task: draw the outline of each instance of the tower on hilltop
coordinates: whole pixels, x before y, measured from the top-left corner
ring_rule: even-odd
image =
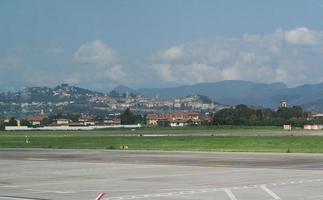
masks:
[[[286,108],[287,106],[287,101],[285,100],[281,100],[280,103],[280,108]]]

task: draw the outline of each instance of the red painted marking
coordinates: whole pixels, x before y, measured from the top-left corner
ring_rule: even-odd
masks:
[[[102,200],[102,197],[106,194],[104,193],[100,193],[96,199],[94,200]]]

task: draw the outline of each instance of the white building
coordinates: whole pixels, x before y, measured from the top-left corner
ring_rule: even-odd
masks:
[[[287,106],[287,101],[283,100],[281,100],[280,104],[280,108],[286,108]]]

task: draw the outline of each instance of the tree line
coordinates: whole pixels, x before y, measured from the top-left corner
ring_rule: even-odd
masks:
[[[301,127],[306,124],[321,124],[323,121],[322,119],[310,119],[309,113],[304,111],[301,107],[297,106],[282,108],[275,110],[270,109],[266,108],[252,108],[242,104],[232,108],[227,108],[219,111],[213,114],[213,124],[218,125],[248,125],[250,126],[255,125],[259,125],[280,126],[286,124],[290,124],[294,126]]]

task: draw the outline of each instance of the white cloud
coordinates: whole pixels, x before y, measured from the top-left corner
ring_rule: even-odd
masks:
[[[61,47],[25,52],[15,51],[0,57],[0,88],[4,88],[37,85],[53,85],[64,82],[97,89],[104,89],[120,84],[124,84],[135,87],[157,86],[191,84],[203,82],[211,82],[225,80],[238,79],[262,82],[270,82],[281,81],[291,85],[321,82],[323,78],[323,31],[301,27],[291,30],[278,29],[272,33],[263,35],[257,34],[246,34],[239,37],[218,37],[175,45],[165,49],[161,49],[151,56],[148,64],[134,63],[137,68],[125,68],[118,60],[118,56],[115,50],[100,40],[91,41],[81,45],[76,49],[72,59],[74,63],[70,63],[71,59]],[[55,55],[55,59],[50,59],[39,52]],[[16,76],[7,76],[14,73]]]
[[[80,45],[75,51],[72,58],[64,51],[63,47],[39,48],[32,48],[27,52],[23,50],[14,50],[6,55],[0,57],[0,89],[28,87],[29,86],[54,86],[61,83],[67,83],[84,87],[89,88],[106,90],[119,84],[126,84],[133,81],[124,71],[123,66],[117,62],[118,59],[115,50],[110,47],[100,40],[96,40]],[[14,74],[14,76],[9,76],[7,75]]]
[[[287,43],[295,45],[314,45],[323,41],[320,40],[323,39],[322,37],[323,33],[321,32],[312,31],[308,29],[305,27],[301,27],[293,30],[287,31],[285,34],[285,38]]]
[[[110,79],[114,81],[119,83],[123,83],[127,81],[127,77],[123,70],[121,65],[114,65],[108,68],[103,72],[104,76],[105,77]]]
[[[105,43],[100,40],[95,40],[95,41],[81,45],[78,49],[74,54],[74,59],[77,63],[86,64],[105,65],[109,64],[117,62],[116,61],[116,55],[115,51],[111,48],[108,47]]]
[[[115,50],[109,47],[103,42],[100,40],[95,40],[95,41],[81,45],[78,49],[74,54],[74,61],[79,64],[82,64],[78,67],[81,69],[80,72],[81,80],[90,81],[94,81],[99,85],[104,85],[103,83],[109,84],[113,83],[117,84],[126,83],[129,81],[129,78],[123,69],[123,66],[117,63],[117,56]]]
[[[153,67],[157,72],[161,78],[165,81],[170,82],[176,82],[177,80],[173,75],[173,73],[171,69],[170,70],[171,65],[169,64],[155,64],[157,65],[153,65]]]
[[[202,82],[209,82],[234,79],[248,80],[262,82],[270,82],[281,81],[292,85],[301,84],[307,82],[318,82],[322,76],[321,67],[323,63],[323,32],[310,30],[302,27],[287,31],[279,29],[270,34],[264,35],[255,35],[246,34],[240,37],[233,38],[227,37],[219,37],[207,40],[182,44],[158,51],[153,57],[150,69],[157,79],[162,82],[180,84],[192,84]]]
[[[175,46],[173,47],[172,47],[168,49],[161,51],[160,51],[156,57],[161,59],[164,60],[172,61],[180,58],[183,54],[183,50],[182,46]]]

